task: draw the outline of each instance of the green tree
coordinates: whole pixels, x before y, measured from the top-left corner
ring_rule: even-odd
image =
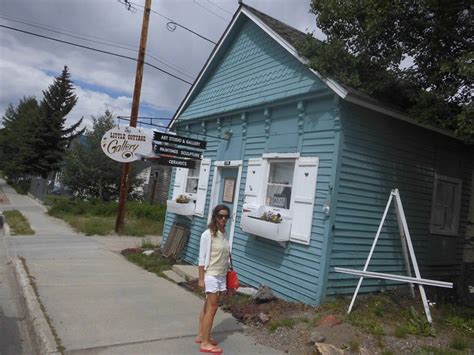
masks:
[[[38,121],[41,115],[41,111],[37,101],[34,97],[29,97],[21,99],[16,109],[11,103],[2,118],[4,127],[0,133],[1,169],[13,182],[17,183],[28,179],[28,175],[31,174],[35,155]]]
[[[63,158],[67,145],[76,137],[84,132],[84,129],[77,131],[82,122],[82,118],[70,127],[65,128],[66,118],[77,102],[77,97],[74,93],[74,87],[70,77],[67,66],[65,66],[62,72],[48,88],[48,90],[43,91],[43,98],[40,105],[41,111],[41,115],[38,124],[38,133],[36,139],[36,153],[32,169],[35,174],[46,178],[50,172],[57,171]]]
[[[106,110],[104,114],[98,117],[92,116],[93,125],[92,130],[87,130],[84,135],[77,138],[72,142],[66,154],[61,172],[61,179],[73,195],[83,198],[91,198],[106,201],[116,200],[119,195],[119,189],[122,172],[122,163],[117,162],[107,157],[103,152],[101,148],[101,139],[106,132],[114,127],[114,118],[111,112]],[[129,183],[129,199],[138,199],[141,195],[136,192],[136,188],[142,183],[136,176],[136,169],[132,166]]]
[[[414,118],[453,130],[467,141],[474,142],[474,124],[472,112],[473,40],[472,11],[472,2],[465,0],[423,0],[417,1],[379,0],[342,1],[334,0],[311,0],[311,10],[316,16],[316,23],[327,36],[327,41],[319,42],[309,38],[299,46],[300,52],[310,60],[310,66],[325,76],[333,78],[383,101],[396,105]]]

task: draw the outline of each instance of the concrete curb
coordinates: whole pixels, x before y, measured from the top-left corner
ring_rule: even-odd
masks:
[[[26,271],[22,262],[18,257],[11,258],[20,292],[25,305],[25,314],[26,322],[31,338],[40,354],[61,354],[58,350],[58,345],[44,314],[41,308]]]

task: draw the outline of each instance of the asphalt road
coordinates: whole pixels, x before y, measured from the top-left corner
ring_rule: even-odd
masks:
[[[9,261],[6,248],[6,244],[4,240],[3,231],[0,229],[0,355],[8,355],[29,354],[33,353],[30,343],[24,319],[24,315],[13,273],[13,269]]]

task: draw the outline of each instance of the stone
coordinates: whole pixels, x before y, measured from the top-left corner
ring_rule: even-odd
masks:
[[[260,312],[258,318],[259,316],[259,319],[262,324],[267,324],[270,319],[270,318],[266,313],[262,312]]]
[[[317,343],[322,343],[326,340],[326,336],[320,332],[318,331],[313,331],[310,335],[310,336],[307,342],[307,345],[311,346],[316,344]]]
[[[262,284],[253,297],[256,302],[259,303],[266,303],[275,300],[276,298],[271,290],[268,286]]]
[[[147,256],[149,256],[155,253],[155,251],[153,250],[146,250],[141,253]]]
[[[334,346],[330,344],[320,343],[316,343],[315,346],[316,354],[321,355],[340,355],[344,354],[344,350],[339,349]]]
[[[336,317],[332,315],[329,315],[325,317],[320,321],[319,326],[332,327],[338,325],[342,323],[341,320],[337,319]]]

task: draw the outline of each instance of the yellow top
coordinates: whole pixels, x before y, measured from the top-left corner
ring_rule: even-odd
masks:
[[[211,249],[210,260],[209,265],[206,271],[206,275],[220,276],[224,276],[227,274],[228,264],[228,259],[230,250],[230,246],[228,241],[225,237],[222,232],[218,231],[216,237],[211,237]]]

